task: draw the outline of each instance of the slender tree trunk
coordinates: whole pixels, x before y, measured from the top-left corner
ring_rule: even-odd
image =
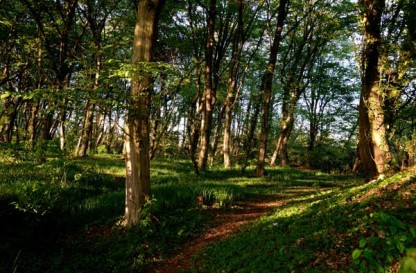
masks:
[[[85,157],[87,155],[87,151],[90,146],[92,140],[93,134],[93,127],[94,113],[96,105],[90,101],[92,100],[88,98],[86,105],[82,130],[78,148],[77,149],[77,156],[81,157]],[[95,37],[96,51],[95,62],[95,66],[96,70],[93,78],[92,90],[95,91],[99,88],[100,84],[100,76],[102,64],[102,60],[101,53],[99,53],[101,49],[101,43],[99,39]]]
[[[210,0],[209,4],[209,8],[207,16],[207,39],[205,49],[205,71],[204,76],[205,80],[204,93],[203,107],[201,125],[201,148],[199,154],[198,163],[198,167],[201,172],[206,169],[211,136],[212,126],[213,113],[215,101],[215,96],[213,80],[213,57],[215,41],[215,37],[216,5],[216,0]]]
[[[35,99],[32,103],[29,121],[28,129],[29,137],[29,141],[31,145],[31,149],[35,149],[35,142],[37,135],[37,128],[38,114],[40,106],[41,100],[37,99]],[[43,53],[41,45],[39,44],[38,50],[37,63],[37,71],[36,88],[40,89],[42,86],[43,78],[42,67],[42,63]]]
[[[264,165],[267,149],[268,136],[270,128],[270,113],[272,95],[273,75],[274,77],[275,68],[281,40],[283,27],[287,13],[287,7],[289,0],[280,0],[279,6],[278,17],[275,31],[272,46],[270,50],[269,60],[267,65],[266,70],[263,75],[260,90],[260,94],[262,94],[264,98],[264,103],[262,115],[262,122],[260,140],[259,151],[256,169],[256,175],[260,177],[265,176],[265,172]]]
[[[217,124],[215,133],[214,138],[214,142],[212,146],[210,160],[210,166],[212,166],[216,155],[217,153],[219,143],[222,130],[222,121],[224,116],[225,108],[226,107],[222,107],[222,108],[219,112],[218,110]]]
[[[130,227],[138,224],[140,220],[143,206],[150,197],[150,174],[149,139],[150,129],[149,118],[150,114],[151,92],[153,85],[153,80],[152,75],[143,71],[140,76],[136,74],[133,75],[131,93],[129,97],[129,101],[126,134],[125,144],[126,148],[126,188],[125,211],[124,217],[126,226]],[[140,68],[142,62],[152,62],[153,58],[153,49],[156,42],[158,21],[161,8],[164,2],[163,0],[141,0],[139,3],[135,25],[132,63]]]
[[[159,122],[161,119],[161,108],[159,107],[157,107],[156,112],[154,117],[154,121],[151,135],[150,152],[150,159],[152,159],[155,157],[158,143],[158,134]]]
[[[261,103],[260,98],[256,98],[254,102],[253,103],[249,103],[247,110],[247,115],[246,119],[249,123],[248,125],[248,129],[244,140],[243,143],[244,148],[245,156],[242,168],[242,172],[246,172],[245,171],[249,164],[249,160],[251,159],[252,155],[252,148],[256,142],[254,137],[258,121],[258,119],[261,107]],[[254,107],[253,112],[253,114],[250,120],[250,116],[251,108]],[[251,105],[254,104],[254,106]]]
[[[37,100],[36,100],[32,102],[29,121],[28,127],[29,141],[31,145],[32,148],[34,148],[34,144],[36,139],[36,135],[37,127],[36,129],[37,119],[37,114],[38,116],[40,102]]]
[[[188,110],[188,118],[187,129],[189,145],[189,151],[193,167],[195,174],[199,175],[198,163],[196,159],[196,155],[200,133],[199,130],[201,126],[200,121],[200,113],[202,110],[202,105],[200,104],[201,96],[202,85],[201,81],[202,73],[202,68],[198,63],[198,67],[196,73],[196,93]]]
[[[61,151],[64,151],[66,146],[66,125],[65,127],[67,115],[66,107],[64,105],[60,110],[60,118],[59,129],[60,143],[60,147]],[[63,103],[66,104],[66,99],[64,99]]]
[[[104,111],[103,113],[99,115],[99,119],[97,121],[96,127],[96,131],[95,136],[96,134],[95,143],[94,141],[90,141],[90,145],[89,149],[92,150],[97,149],[102,143],[105,138],[106,133],[106,129],[105,125],[106,115]]]
[[[4,110],[1,114],[0,119],[0,142],[12,143],[10,142],[12,142],[14,123],[17,116],[17,103],[13,101],[13,98],[6,98],[2,103]]]
[[[237,99],[236,95],[237,79],[238,74],[240,67],[240,61],[244,43],[244,32],[243,19],[244,1],[240,0],[238,2],[238,12],[237,27],[234,34],[234,37],[232,53],[232,58],[229,71],[228,88],[227,96],[225,104],[224,134],[223,137],[223,150],[224,168],[228,169],[231,167],[230,152],[230,133],[232,114],[232,110]]]
[[[273,155],[272,155],[270,164],[271,166],[275,166],[276,165],[276,161],[280,156],[280,166],[287,166],[288,164],[288,159],[287,144],[291,133],[293,129],[294,119],[293,112],[291,111],[283,111],[283,116],[282,118],[280,132],[276,145]]]
[[[361,95],[359,109],[359,145],[360,159],[368,178],[373,178],[386,172],[388,168],[388,161],[390,156],[390,152],[386,137],[386,130],[384,121],[383,106],[383,97],[378,67],[379,63],[379,51],[381,43],[381,19],[385,4],[384,0],[361,0],[360,4],[362,8],[361,18],[364,24],[364,39],[362,59],[362,64],[363,70]]]
[[[227,103],[225,111],[224,127],[223,146],[223,148],[224,168],[227,169],[231,167],[230,152],[230,137],[231,117],[231,107]]]
[[[95,104],[91,103],[91,99],[88,99],[86,103],[82,128],[81,131],[81,136],[78,143],[77,152],[77,156],[81,157],[85,157],[87,155],[87,151],[89,146],[89,142],[91,141],[92,136],[94,113]]]

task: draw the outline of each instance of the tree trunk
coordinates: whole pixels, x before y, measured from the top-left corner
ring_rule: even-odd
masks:
[[[82,157],[86,157],[88,148],[92,140],[93,132],[93,122],[94,118],[95,104],[91,102],[91,99],[88,99],[86,105],[83,124],[81,135],[77,149],[77,156]],[[92,90],[95,91],[99,88],[100,82],[100,78],[99,80],[101,69],[101,54],[97,52],[99,52],[101,47],[98,41],[97,43],[96,41],[97,51],[95,59],[95,63],[96,71],[94,75]]]
[[[260,90],[260,94],[262,94],[264,98],[264,103],[262,115],[262,123],[260,139],[259,151],[256,169],[256,175],[260,177],[264,176],[265,172],[264,165],[267,149],[268,136],[270,127],[269,115],[271,106],[273,78],[277,59],[277,55],[279,50],[282,34],[285,19],[287,15],[287,8],[288,0],[280,0],[279,6],[278,17],[272,46],[270,50],[269,60],[267,65],[266,70],[263,75]]]
[[[253,103],[249,102],[249,104],[247,108],[247,115],[245,120],[249,122],[247,131],[243,142],[243,146],[245,154],[245,157],[243,161],[242,172],[244,173],[246,169],[249,164],[249,161],[252,156],[252,147],[254,146],[255,142],[254,135],[255,137],[255,131],[257,126],[259,113],[260,113],[261,103],[260,98],[256,98],[254,102]],[[249,121],[252,105],[254,103],[253,115],[251,116],[251,120]]]
[[[31,108],[29,122],[28,126],[29,142],[31,144],[31,148],[33,149],[36,138],[36,134],[37,128],[36,129],[38,110],[39,112],[39,106],[40,104],[38,100],[34,100],[32,103]]]
[[[4,110],[1,114],[0,117],[0,142],[2,142],[11,143],[12,141],[14,124],[17,116],[18,105],[19,101],[15,102],[13,98],[6,98],[2,103]]]
[[[215,31],[216,9],[216,0],[210,0],[209,8],[207,16],[207,39],[205,49],[205,71],[204,75],[205,81],[204,92],[203,107],[201,125],[201,148],[199,154],[198,163],[198,167],[200,171],[206,170],[209,149],[211,133],[212,129],[213,109],[215,102],[215,96],[213,80],[213,57],[215,41]]]
[[[63,151],[65,150],[66,144],[66,126],[65,126],[67,115],[66,107],[64,105],[60,110],[60,120],[59,127],[60,145],[60,150]],[[66,104],[66,99],[64,99],[63,103]]]
[[[275,166],[276,165],[276,161],[279,156],[280,162],[280,166],[287,166],[288,164],[288,159],[287,144],[291,133],[293,129],[294,119],[293,112],[291,111],[283,111],[283,119],[282,117],[280,132],[278,140],[273,154],[271,160],[270,164],[271,166]]]
[[[217,123],[216,130],[214,137],[214,142],[212,146],[210,158],[210,166],[212,166],[214,162],[216,154],[217,154],[218,147],[222,130],[222,121],[224,116],[225,108],[226,107],[222,107],[222,109],[218,111]]]
[[[244,43],[244,36],[243,32],[244,28],[243,23],[243,19],[244,1],[240,0],[238,3],[238,12],[237,27],[235,31],[234,36],[232,52],[232,59],[230,64],[228,84],[228,89],[227,96],[225,104],[225,112],[223,142],[223,150],[224,168],[228,169],[231,167],[230,152],[230,133],[232,114],[232,110],[236,100],[237,100],[236,90],[237,84],[237,78],[240,67],[240,61]]]
[[[132,78],[132,84],[131,93],[129,99],[126,136],[125,142],[126,148],[126,188],[125,211],[124,217],[126,226],[130,227],[138,224],[140,220],[142,209],[146,201],[150,199],[150,172],[149,143],[150,126],[149,121],[151,97],[151,92],[153,85],[153,79],[151,74],[141,71],[140,75],[134,74]],[[139,71],[142,62],[151,62],[153,58],[153,49],[156,42],[158,21],[161,8],[164,2],[163,0],[141,0],[139,3],[135,25],[132,63],[137,66]]]
[[[366,173],[367,178],[371,179],[386,172],[388,168],[388,161],[390,154],[389,148],[386,137],[386,130],[384,121],[383,106],[383,97],[378,67],[379,63],[379,50],[381,43],[381,19],[385,4],[384,0],[360,0],[362,8],[361,18],[364,24],[364,35],[362,59],[362,66],[363,70],[362,83],[359,111],[359,145],[360,159]]]
[[[80,157],[85,157],[87,154],[88,147],[92,137],[93,125],[94,114],[95,104],[91,103],[91,99],[88,99],[86,103],[85,111],[81,133],[81,136],[78,143],[77,152],[77,156]]]
[[[230,137],[231,117],[231,108],[227,103],[225,111],[224,127],[223,144],[223,154],[224,164],[224,168],[227,169],[231,167],[230,152]]]

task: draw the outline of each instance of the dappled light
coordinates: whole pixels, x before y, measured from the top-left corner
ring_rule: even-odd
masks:
[[[201,0],[195,1],[131,0],[0,0],[0,25],[0,272],[27,273],[96,273],[178,273],[363,272],[416,273],[416,0]]]

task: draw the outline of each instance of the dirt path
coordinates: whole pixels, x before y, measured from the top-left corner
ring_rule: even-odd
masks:
[[[193,265],[193,256],[203,251],[208,245],[219,242],[223,240],[232,234],[237,232],[240,227],[270,212],[275,208],[285,205],[285,200],[277,200],[277,197],[270,197],[270,198],[259,200],[252,200],[240,204],[236,207],[228,210],[220,210],[214,211],[213,221],[213,227],[205,231],[202,235],[187,243],[181,248],[180,252],[174,255],[155,268],[153,272],[158,273],[178,273],[182,269],[190,269]]]

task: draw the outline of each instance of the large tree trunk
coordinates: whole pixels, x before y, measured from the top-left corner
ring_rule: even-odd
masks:
[[[129,99],[126,136],[125,142],[126,148],[126,178],[125,223],[127,227],[137,225],[140,220],[143,206],[150,197],[150,171],[149,142],[150,126],[149,121],[151,97],[151,91],[153,87],[153,77],[148,73],[142,71],[141,75],[133,74],[131,93]],[[157,27],[161,7],[165,1],[162,0],[141,0],[139,3],[135,25],[132,63],[137,66],[139,71],[142,62],[151,62],[153,58],[153,49],[155,45],[157,34]]]
[[[278,17],[272,46],[270,50],[269,60],[265,71],[263,75],[261,84],[260,91],[264,98],[264,103],[262,115],[262,125],[261,130],[259,151],[256,169],[256,175],[260,177],[264,176],[265,172],[264,165],[267,149],[268,136],[270,127],[269,115],[271,106],[273,78],[277,59],[277,55],[279,50],[282,34],[285,19],[287,15],[287,8],[288,0],[280,0],[279,6]]]
[[[362,67],[363,69],[361,95],[359,109],[359,150],[361,163],[368,178],[373,178],[386,172],[388,168],[388,161],[390,153],[386,137],[386,130],[384,121],[383,106],[383,97],[378,67],[379,63],[379,50],[381,43],[381,19],[385,4],[384,0],[361,0],[360,4],[362,8],[361,18],[364,24],[364,40],[362,58]]]
[[[215,95],[213,79],[213,57],[215,41],[215,36],[216,4],[216,0],[210,0],[209,8],[207,16],[207,39],[205,49],[205,81],[204,92],[203,107],[201,125],[201,148],[199,154],[198,163],[198,167],[201,172],[206,169],[207,162],[209,149],[212,126],[213,113],[215,101]]]

